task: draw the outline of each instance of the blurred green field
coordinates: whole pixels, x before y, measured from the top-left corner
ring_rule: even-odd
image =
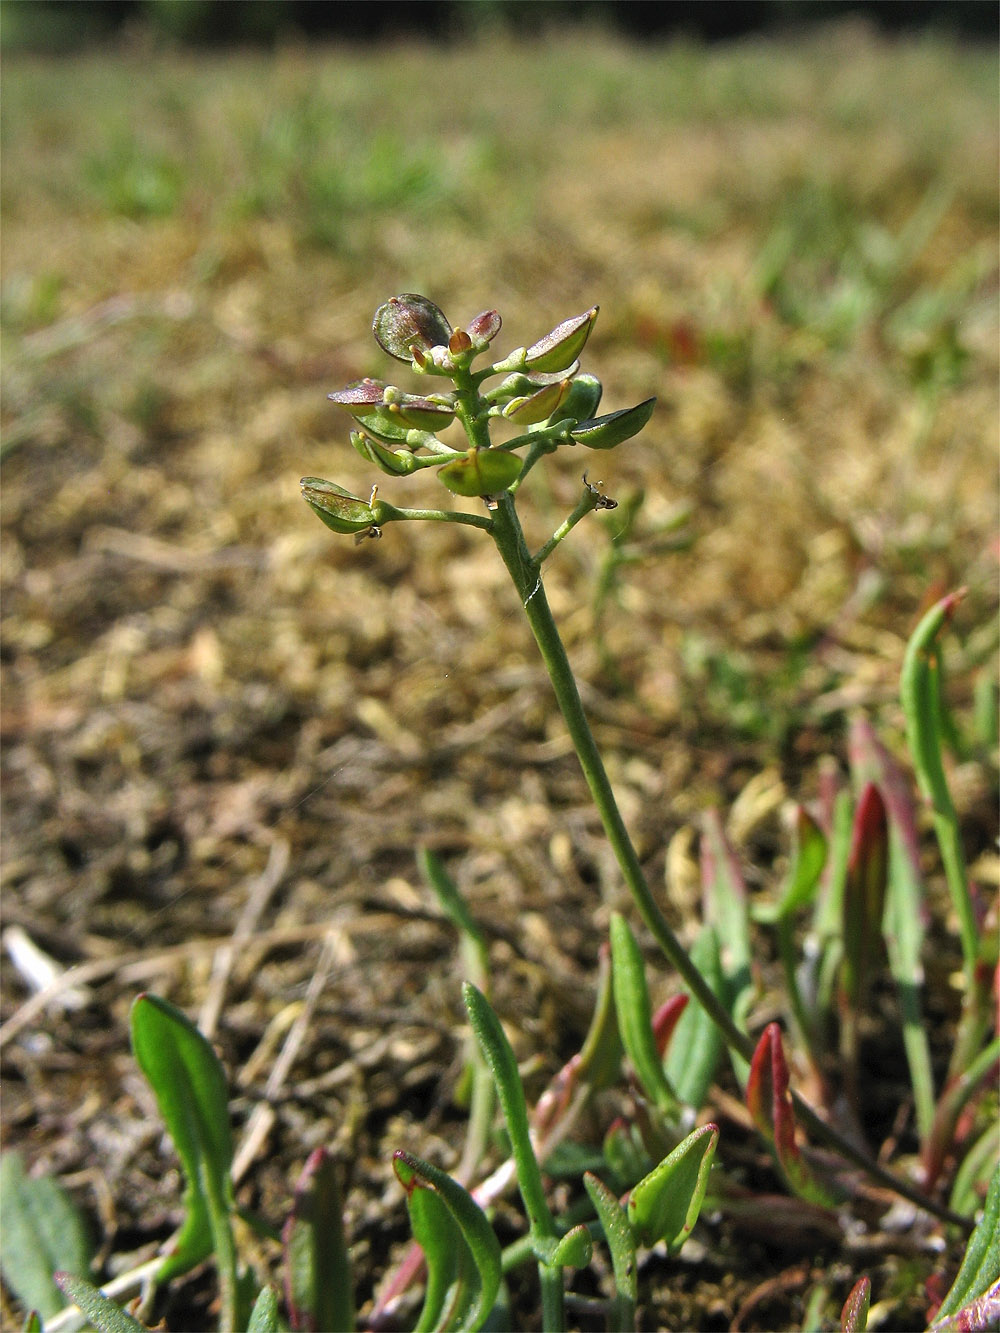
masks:
[[[329,1012],[363,1014],[454,1012],[456,986],[447,931],[426,920],[411,853],[418,839],[454,855],[454,873],[501,943],[498,1001],[536,1031],[553,1021],[546,997],[589,973],[603,924],[597,886],[615,881],[542,675],[494,554],[470,531],[390,528],[381,543],[336,542],[299,500],[298,477],[313,473],[406,505],[440,500],[434,477],[391,481],[368,472],[325,394],[364,374],[391,374],[369,334],[372,311],[393,292],[425,292],[457,323],[494,305],[504,316],[500,354],[596,303],[602,311],[583,364],[604,380],[607,411],[656,394],[659,407],[643,437],[613,453],[536,469],[521,509],[528,532],[542,540],[574,502],[586,464],[623,507],[569,541],[551,564],[550,593],[651,876],[663,884],[668,854],[707,803],[728,804],[765,771],[775,779],[738,831],[763,883],[780,848],[773,793],[809,794],[822,754],[840,755],[847,711],[863,705],[898,738],[897,677],[907,634],[932,597],[968,585],[949,662],[963,816],[981,881],[995,884],[993,743],[986,740],[997,637],[997,59],[994,51],[924,37],[888,42],[849,24],[785,44],[627,46],[598,30],[450,47],[286,48],[273,55],[186,56],[142,45],[60,61],[7,56],[2,89],[2,591],[6,912],[65,961],[129,955],[230,932],[247,887],[277,843],[291,852],[266,928],[325,926],[333,909],[358,935]],[[15,1075],[4,1099],[12,1136],[62,1172],[103,1156],[109,1087],[129,1076],[123,1022],[134,987],[109,979],[72,1040],[88,1059]],[[222,1049],[238,1068],[310,963],[251,950],[236,977]],[[406,1098],[415,1057],[402,1038],[369,1077],[362,1161],[384,1183],[383,1120],[423,1119]],[[290,1111],[257,1189],[278,1197],[293,1159],[346,1114],[335,1090],[326,1110]],[[140,1157],[107,1173],[139,1229],[149,1196],[172,1202]],[[201,1004],[206,961],[186,954],[155,979],[179,1004]],[[420,1034],[420,1060],[445,1069],[455,1050],[432,1017]],[[81,1106],[72,1140],[37,1112],[41,1087],[51,1103]],[[610,554],[629,500],[637,515],[618,565]],[[24,997],[8,974],[3,1016]],[[370,915],[407,926],[368,931]],[[672,911],[688,910],[678,881]],[[568,1010],[583,1025],[585,996]]]

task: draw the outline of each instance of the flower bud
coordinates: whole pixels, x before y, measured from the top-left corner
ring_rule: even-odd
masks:
[[[434,347],[448,344],[452,334],[451,326],[441,310],[427,298],[416,294],[403,294],[391,298],[377,310],[373,320],[373,333],[377,342],[392,357],[410,363],[415,348],[425,352]]]
[[[300,482],[302,496],[326,526],[340,534],[360,533],[377,524],[377,516],[370,503],[362,500],[334,483],[319,478],[305,477]]]
[[[650,398],[633,407],[581,422],[569,431],[573,441],[594,449],[609,449],[639,433],[651,417],[656,399]]]
[[[471,448],[465,457],[455,460],[439,470],[438,475],[445,486],[453,493],[467,497],[492,495],[507,489],[519,476],[523,466],[521,458],[512,453],[501,450]]]
[[[547,420],[560,405],[570,391],[571,379],[564,379],[540,388],[530,395],[512,398],[503,408],[502,416],[519,424],[531,424]]]
[[[499,312],[495,310],[488,310],[476,316],[466,327],[466,331],[477,351],[483,351],[501,329],[502,321]]]
[[[524,365],[529,369],[548,372],[565,370],[579,355],[585,345],[597,316],[599,307],[595,306],[586,313],[566,320],[526,350]]]

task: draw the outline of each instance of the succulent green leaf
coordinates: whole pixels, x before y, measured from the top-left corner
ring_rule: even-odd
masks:
[[[315,477],[305,477],[300,482],[302,496],[324,524],[337,534],[362,533],[376,523],[376,516],[370,504],[355,496],[334,483]]]
[[[1000,1314],[1000,1167],[996,1167],[987,1194],[983,1214],[970,1238],[957,1276],[936,1315],[932,1330],[985,1330],[995,1326]]]
[[[827,858],[827,840],[816,822],[801,804],[796,810],[795,831],[791,865],[784,886],[778,908],[779,915],[790,916],[813,901]]]
[[[654,396],[633,407],[581,422],[570,430],[571,439],[592,449],[610,449],[639,433],[650,419],[656,400]]]
[[[540,1171],[531,1140],[525,1096],[514,1053],[497,1016],[484,995],[474,986],[465,981],[461,990],[474,1035],[493,1076],[511,1144],[519,1188],[527,1211],[533,1244],[537,1252],[556,1242],[556,1228],[545,1197]]]
[[[619,1078],[623,1049],[616,1016],[609,946],[605,944],[600,949],[598,960],[597,993],[591,1023],[579,1055],[578,1073],[580,1080],[599,1090],[612,1086]]]
[[[626,918],[618,913],[612,913],[610,927],[614,997],[622,1043],[645,1093],[661,1113],[669,1115],[677,1109],[677,1100],[664,1072],[657,1047],[652,1025],[652,1013],[643,960],[637,943]]]
[[[552,1252],[550,1262],[553,1267],[585,1268],[592,1258],[593,1244],[587,1225],[580,1223],[563,1235]]]
[[[282,1233],[285,1256],[286,1292],[292,1330],[308,1333],[326,1329],[351,1330],[354,1326],[350,1263],[343,1225],[343,1206],[339,1166],[321,1146],[311,1154],[296,1185],[293,1206]]]
[[[94,1285],[82,1278],[61,1271],[56,1276],[56,1282],[70,1302],[75,1303],[86,1316],[91,1326],[101,1333],[148,1333],[146,1327],[108,1298]]]
[[[447,346],[452,333],[452,328],[442,311],[428,298],[415,294],[403,294],[391,298],[376,311],[373,321],[373,333],[377,342],[388,354],[401,361],[411,362],[414,347],[424,352],[435,346]]]
[[[608,1314],[608,1328],[615,1330],[630,1330],[635,1328],[635,1308],[638,1294],[637,1283],[637,1260],[635,1242],[626,1213],[611,1190],[596,1176],[588,1172],[583,1177],[584,1185],[595,1209],[610,1250],[615,1283],[615,1297]]]
[[[44,1319],[53,1316],[67,1303],[52,1278],[56,1271],[64,1269],[85,1277],[90,1275],[92,1251],[84,1220],[62,1187],[53,1178],[29,1176],[20,1153],[9,1151],[0,1155],[0,1268],[5,1282],[25,1308],[36,1310]]]
[[[719,1136],[718,1126],[708,1124],[693,1131],[630,1192],[627,1211],[629,1223],[636,1237],[648,1247],[664,1240],[670,1253],[676,1253],[688,1237],[700,1213]]]
[[[501,450],[471,448],[463,458],[456,459],[439,470],[438,475],[445,486],[455,494],[470,497],[496,494],[508,488],[519,476],[523,466],[522,461],[517,455]]]
[[[865,1333],[870,1302],[871,1282],[867,1276],[862,1276],[854,1285],[841,1311],[841,1333]]]
[[[667,1050],[664,1065],[666,1075],[678,1098],[684,1103],[697,1109],[702,1107],[715,1076],[724,1047],[723,1039],[717,1027],[699,1003],[689,1003],[680,1017]],[[691,949],[692,960],[719,999],[725,1000],[726,986],[722,971],[718,936],[714,928],[708,924],[700,930]]]
[[[159,1273],[160,1280],[188,1270],[215,1249],[222,1270],[224,1263],[223,1249],[232,1245],[228,1219],[231,1195],[232,1138],[228,1110],[227,1087],[223,1069],[210,1043],[181,1011],[155,995],[143,994],[132,1004],[131,1031],[134,1056],[153,1090],[186,1176],[184,1223]]]
[[[424,1307],[417,1330],[445,1329],[470,1330],[480,1329],[494,1307],[499,1291],[501,1275],[500,1245],[481,1208],[461,1185],[441,1170],[407,1152],[397,1151],[394,1155],[394,1169],[405,1190],[415,1239],[424,1251],[429,1272]]]
[[[278,1333],[279,1328],[278,1313],[278,1293],[273,1285],[267,1284],[259,1293],[255,1301],[247,1328],[247,1333]]]
[[[545,372],[563,371],[578,358],[586,343],[597,317],[599,308],[595,306],[585,313],[566,320],[526,350],[524,363],[527,369]]]
[[[888,826],[885,805],[878,787],[868,782],[862,792],[856,808],[843,902],[843,930],[844,952],[842,968],[844,998],[849,1008],[856,1010],[866,994],[877,950],[880,944],[887,883],[888,861]]]
[[[815,1204],[832,1206],[836,1201],[830,1190],[817,1179],[800,1152],[796,1139],[793,1105],[789,1089],[789,1072],[784,1054],[780,1026],[773,1021],[764,1030],[756,1048],[750,1067],[746,1090],[746,1102],[754,1123],[772,1147],[776,1158],[790,1186],[799,1197]]]

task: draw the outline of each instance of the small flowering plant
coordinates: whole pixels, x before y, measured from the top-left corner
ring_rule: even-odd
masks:
[[[491,981],[487,943],[445,867],[427,848],[417,850],[422,874],[461,939],[469,1038],[466,1061],[469,1119],[461,1158],[451,1176],[404,1145],[392,1163],[406,1197],[414,1241],[382,1283],[362,1326],[449,1330],[513,1327],[507,1275],[525,1263],[538,1266],[536,1324],[553,1333],[589,1318],[622,1332],[642,1324],[638,1275],[643,1251],[673,1256],[684,1246],[704,1207],[806,1232],[819,1225],[838,1235],[859,1175],[902,1197],[965,1245],[951,1291],[934,1293],[927,1316],[933,1333],[993,1328],[1000,1311],[1000,1139],[988,1106],[1000,1061],[994,1008],[1000,972],[987,909],[968,876],[942,758],[940,639],[963,596],[953,592],[928,610],[911,636],[899,686],[913,767],[939,846],[962,952],[962,1000],[948,1069],[935,1072],[921,1007],[923,896],[916,822],[906,778],[863,717],[851,725],[850,766],[856,792],[828,789],[815,815],[798,806],[786,881],[776,901],[752,903],[718,816],[707,817],[701,851],[704,921],[689,950],[678,940],[657,903],[619,810],[542,584],[542,563],[586,514],[616,505],[584,472],[581,499],[540,549],[530,552],[515,508],[519,486],[539,458],[560,448],[609,449],[637,434],[650,418],[654,400],[598,417],[601,384],[579,366],[598,308],[566,320],[537,342],[476,369],[502,326],[499,313],[487,310],[457,330],[426,297],[402,294],[379,307],[372,327],[380,347],[428,381],[422,395],[367,378],[329,396],[354,417],[353,447],[385,473],[398,478],[431,466],[451,494],[483,500],[482,512],[404,509],[314,477],[302,480],[303,497],[329,528],[364,541],[393,521],[418,519],[469,524],[492,537],[515,585],[632,905],[684,987],[654,1010],[641,948],[624,913],[610,912],[608,941],[597,957],[594,1013],[584,1042],[530,1108],[512,1047],[489,1000]],[[158,1286],[213,1257],[218,1271],[218,1326],[224,1333],[357,1328],[341,1166],[322,1146],[309,1154],[281,1234],[240,1207],[226,1075],[207,1037],[168,1001],[146,993],[131,1008],[132,1051],[155,1096],[186,1177],[183,1224],[161,1255],[97,1289],[81,1224],[53,1181],[32,1178],[16,1153],[0,1156],[5,1229],[0,1268],[28,1311],[31,1333],[61,1333],[76,1316],[62,1304],[72,1300],[100,1333],[142,1333]],[[866,1145],[859,1030],[883,957],[896,984],[920,1157],[891,1171]],[[706,1117],[718,1069],[727,1056],[752,1123],[790,1197],[751,1195],[716,1160],[720,1128]],[[769,1020],[756,1038],[753,927],[770,928],[784,977],[783,1025]],[[238,1242],[247,1222],[282,1245],[285,1314],[276,1285],[259,1283]],[[570,1137],[585,1108],[602,1124],[596,1096],[619,1083],[628,1073],[622,1112],[590,1146]],[[489,1213],[516,1184],[524,1207],[524,1233],[502,1250]],[[839,1312],[843,1333],[865,1333],[872,1283],[862,1274]],[[574,1289],[573,1271],[589,1269],[596,1245],[607,1249],[599,1298]],[[495,1109],[503,1113],[509,1157],[490,1171]],[[833,1279],[821,1273],[808,1308],[829,1306]],[[466,435],[464,448],[440,438],[456,420]],[[811,1072],[812,1106],[792,1086]],[[128,1312],[113,1298],[141,1291]],[[564,1181],[553,1211],[551,1180]]]
[[[374,315],[373,332],[377,342],[391,356],[410,365],[416,375],[453,382],[451,390],[412,394],[377,379],[365,378],[328,397],[347,410],[358,424],[350,439],[358,453],[390,476],[404,476],[425,468],[436,468],[442,484],[455,495],[484,498],[487,516],[448,511],[399,509],[379,498],[375,487],[367,501],[328,481],[306,477],[301,483],[304,498],[329,528],[358,538],[379,537],[386,522],[415,518],[464,523],[492,530],[491,515],[499,513],[501,495],[513,496],[537,460],[562,446],[607,450],[637,434],[649,420],[656,400],[648,399],[631,408],[596,416],[603,388],[596,376],[580,373],[579,358],[597,318],[598,307],[568,319],[529,347],[519,347],[501,360],[474,369],[502,327],[501,315],[493,309],[479,314],[464,328],[453,328],[441,310],[424,296],[406,294],[390,298]],[[615,505],[585,478],[582,500],[554,537],[532,560],[537,567],[586,512]],[[466,432],[467,448],[454,448],[438,435],[457,420]],[[491,439],[491,426],[497,422],[509,423],[520,432],[502,442]]]

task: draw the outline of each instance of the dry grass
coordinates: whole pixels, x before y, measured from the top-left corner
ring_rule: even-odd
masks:
[[[298,500],[297,477],[317,473],[364,492],[372,481],[324,394],[361,374],[387,371],[367,333],[373,308],[395,290],[425,291],[457,320],[495,304],[504,314],[501,352],[599,301],[586,364],[605,380],[607,410],[656,393],[660,407],[641,440],[596,461],[610,494],[646,493],[635,538],[649,558],[624,568],[599,618],[592,598],[609,542],[577,532],[551,565],[550,592],[644,859],[662,884],[668,844],[710,803],[728,804],[755,774],[773,765],[796,796],[810,791],[820,754],[839,753],[846,709],[867,706],[898,736],[895,684],[907,631],[933,594],[968,583],[952,677],[959,713],[994,646],[997,406],[995,61],[991,54],[921,41],[886,44],[853,27],[795,46],[629,48],[602,35],[490,49],[305,50],[208,60],[139,50],[65,62],[7,60],[3,91],[4,333],[3,640],[6,915],[64,962],[108,960],[87,1010],[40,1015],[7,1045],[6,1133],[40,1165],[70,1177],[112,1253],[167,1236],[176,1218],[177,1178],[163,1175],[155,1120],[128,1056],[125,1019],[138,979],[122,965],[146,959],[142,982],[196,1011],[206,1000],[215,944],[229,936],[268,857],[290,855],[231,973],[217,1036],[240,1099],[254,1099],[328,927],[337,931],[336,964],[244,1200],[280,1213],[294,1169],[316,1142],[352,1143],[358,1187],[349,1200],[364,1298],[405,1228],[399,1203],[388,1228],[379,1196],[398,1142],[451,1164],[457,987],[452,938],[414,875],[414,845],[440,848],[492,938],[498,1007],[549,1070],[574,1049],[587,1018],[587,980],[618,882],[500,564],[474,532],[390,529],[381,543],[336,542]],[[703,1262],[648,1287],[650,1326],[726,1327],[748,1292],[724,1275],[747,1245],[722,1239]],[[577,492],[581,461],[561,458],[523,505],[529,529],[543,538]],[[972,856],[991,846],[991,770],[972,756],[957,776]],[[755,883],[770,883],[779,838],[751,817],[740,845]],[[657,525],[689,508],[686,547],[655,555]],[[382,489],[401,504],[437,497],[428,474]],[[749,1271],[783,1271],[787,1256],[753,1250]],[[26,997],[8,968],[4,1017]],[[197,1309],[198,1290],[181,1295],[172,1328]],[[742,1326],[770,1327],[765,1303]],[[677,879],[671,911],[688,910]]]

